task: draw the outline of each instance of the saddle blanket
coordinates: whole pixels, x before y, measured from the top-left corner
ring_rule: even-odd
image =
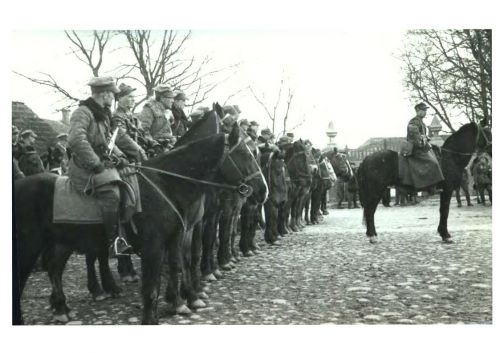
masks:
[[[58,177],[55,184],[53,214],[53,223],[96,224],[103,223],[103,221],[100,208],[97,202],[96,198],[80,193],[73,188],[68,177]]]

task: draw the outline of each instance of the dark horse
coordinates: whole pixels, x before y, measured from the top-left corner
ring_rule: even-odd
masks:
[[[44,247],[52,251],[48,265],[48,271],[53,290],[50,300],[50,304],[61,321],[67,321],[69,311],[62,288],[62,273],[69,257],[74,250],[87,254],[93,254],[99,257],[107,256],[107,243],[103,225],[53,224],[52,217],[54,187],[57,176],[44,173],[22,179],[15,183],[15,221],[19,261],[20,287],[22,292],[36,259]],[[177,274],[180,243],[184,235],[183,226],[191,219],[199,216],[192,214],[192,205],[197,202],[206,187],[150,170],[143,170],[143,174],[151,183],[144,178],[139,178],[143,212],[133,217],[140,235],[142,260],[143,323],[157,323],[156,308],[159,291],[161,266],[165,250],[169,252],[171,273]],[[145,162],[143,166],[176,173],[196,179],[210,180],[215,174],[224,153],[224,136],[219,133]],[[106,261],[99,265],[104,288],[112,292],[119,292]],[[170,203],[166,201],[167,195]]]
[[[440,165],[445,179],[442,183],[443,190],[440,195],[440,219],[438,230],[443,242],[452,242],[447,226],[450,202],[453,190],[459,187],[463,171],[475,150],[486,150],[491,156],[491,130],[480,127],[474,123],[470,123],[463,126],[457,131],[448,137],[441,149]],[[372,154],[366,157],[361,164],[358,171],[358,179],[361,204],[364,208],[363,215],[367,228],[366,234],[372,242],[376,242],[376,232],[374,220],[374,215],[378,204],[388,186],[399,186],[398,163],[398,153],[390,150],[384,150]]]

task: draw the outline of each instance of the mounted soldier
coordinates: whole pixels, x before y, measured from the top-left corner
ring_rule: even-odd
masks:
[[[13,168],[13,180],[16,180],[24,177],[24,173],[19,169],[17,157],[18,155],[18,146],[17,146],[19,134],[19,129],[14,125],[12,125],[12,146]]]
[[[119,87],[119,92],[115,94],[115,100],[117,103],[117,107],[111,119],[111,127],[113,131],[119,126],[119,132],[125,133],[136,143],[141,155],[141,159],[143,160],[147,159],[146,154],[139,141],[144,142],[144,132],[142,128],[141,123],[137,117],[131,112],[135,102],[134,92],[136,89],[122,82]]]
[[[186,115],[184,111],[185,105],[187,98],[186,94],[182,90],[178,90],[174,92],[175,96],[172,108],[173,120],[171,123],[171,127],[173,135],[178,139],[192,126],[192,122],[190,120]]]
[[[111,245],[111,255],[121,255],[130,253],[132,249],[128,244],[120,227],[119,205],[120,201],[120,193],[117,181],[121,180],[117,170],[129,162],[126,157],[128,157],[133,161],[140,161],[141,155],[136,143],[118,127],[112,132],[111,127],[111,108],[114,96],[119,91],[111,77],[95,77],[90,80],[91,97],[81,102],[78,108],[71,114],[68,147],[73,151],[69,163],[68,174],[73,188],[79,192],[96,197],[98,203],[101,209],[106,235]]]
[[[43,163],[35,148],[35,143],[37,136],[33,130],[29,129],[21,132],[20,136],[21,138],[16,145],[15,152],[15,158],[17,159],[19,168],[26,176],[44,172],[45,170]]]
[[[439,163],[433,151],[430,143],[430,139],[427,134],[427,128],[423,120],[426,116],[426,112],[429,107],[424,103],[420,103],[415,106],[416,116],[409,121],[407,128],[407,142],[401,154],[405,157],[400,165],[400,171],[401,183],[412,187],[418,191],[426,191],[432,194],[443,191],[436,188],[438,183],[442,182],[444,179]]]
[[[159,147],[157,151],[164,151],[169,149],[172,147],[176,140],[172,133],[170,125],[170,118],[172,114],[171,110],[174,99],[174,94],[172,89],[167,84],[160,84],[153,89],[155,93],[155,98],[148,101],[144,106],[142,111],[139,116],[146,138],[150,144]]]

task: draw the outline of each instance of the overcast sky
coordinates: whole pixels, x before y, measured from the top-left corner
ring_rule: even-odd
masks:
[[[241,63],[235,75],[212,93],[206,104],[210,105],[212,101],[224,101],[228,96],[241,88],[251,85],[257,92],[265,94],[270,105],[277,95],[282,73],[288,78],[286,87],[290,86],[295,93],[290,112],[289,128],[305,118],[305,123],[294,132],[296,136],[311,139],[316,146],[324,147],[328,140],[324,131],[332,120],[338,132],[336,142],[341,146],[357,147],[371,137],[394,136],[404,136],[407,122],[413,115],[413,107],[416,102],[409,99],[402,82],[404,74],[397,56],[404,42],[404,31],[317,31],[281,31],[220,30],[194,31],[186,47],[185,55],[200,57],[211,55],[215,67]],[[41,71],[53,74],[67,90],[84,98],[89,93],[85,83],[90,76],[90,70],[70,53],[69,42],[62,31],[18,31],[12,33],[11,44],[12,70],[31,75]],[[16,75],[11,75],[12,100],[23,101],[43,119],[61,119],[57,110],[63,105],[59,96]],[[272,126],[262,108],[248,90],[231,99],[228,103],[239,105],[243,112],[240,117],[259,121],[261,128]],[[110,70],[119,64],[120,59],[115,56],[105,61],[103,71]],[[425,121],[430,124],[432,115]]]

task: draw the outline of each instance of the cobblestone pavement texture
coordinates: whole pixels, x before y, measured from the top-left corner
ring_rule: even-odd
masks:
[[[438,221],[438,201],[430,199],[415,206],[379,208],[375,217],[380,242],[371,245],[364,235],[361,209],[330,210],[322,224],[306,227],[304,231],[285,236],[280,246],[270,246],[261,241],[261,253],[254,257],[244,258],[233,271],[224,274],[224,278],[210,284],[208,306],[189,316],[166,316],[163,299],[159,308],[161,324],[437,324],[492,324],[492,228],[491,207],[479,206],[458,208],[452,203],[448,228],[455,240],[455,244],[442,244],[436,232]],[[63,277],[66,296],[74,318],[69,324],[139,324],[141,317],[140,284],[120,283],[124,291],[122,298],[93,302],[87,291],[84,256],[72,255]],[[54,325],[48,305],[50,287],[46,273],[35,272],[29,280],[22,300],[25,322],[31,325]],[[135,265],[140,269],[140,259],[134,258]],[[117,268],[112,259],[113,272]]]

